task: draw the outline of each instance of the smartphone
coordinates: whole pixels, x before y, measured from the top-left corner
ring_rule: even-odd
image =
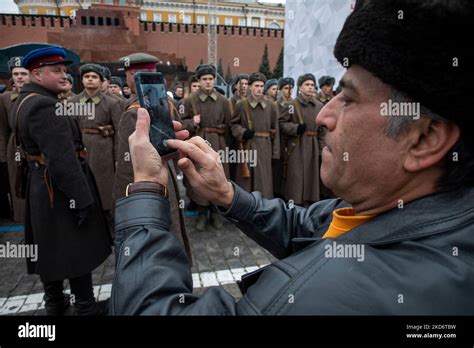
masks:
[[[137,72],[134,76],[137,94],[139,99],[140,106],[148,111],[150,115],[150,141],[156,149],[163,160],[167,160],[177,155],[177,150],[163,145],[164,140],[175,139],[175,134],[171,117],[168,97],[166,91],[164,78],[161,73],[141,72]]]

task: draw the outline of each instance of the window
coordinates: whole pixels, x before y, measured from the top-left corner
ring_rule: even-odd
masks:
[[[244,18],[239,18],[238,25],[241,26],[246,26],[246,19]]]
[[[47,9],[46,11],[46,15],[56,15],[56,11],[53,9]]]
[[[153,16],[153,21],[156,22],[161,22],[161,13],[154,13]]]
[[[60,10],[60,14],[61,16],[65,16],[65,11],[64,10]]]
[[[232,18],[225,18],[225,25],[227,26],[231,26],[233,25],[233,21]]]
[[[147,16],[146,12],[141,12],[140,16],[140,20],[143,21],[147,21]]]
[[[270,29],[280,29],[280,28],[279,24],[275,21],[267,21],[267,27]]]
[[[219,25],[219,18],[215,16],[213,16],[212,19],[211,24],[215,25]]]
[[[253,18],[252,21],[252,27],[259,27],[260,25],[260,19],[258,18]]]
[[[176,23],[176,14],[170,14],[169,13],[168,18],[169,23]]]
[[[205,16],[197,16],[197,24],[204,24],[206,23],[205,18]]]
[[[29,9],[29,14],[32,15],[36,15],[37,13],[37,9],[36,8],[33,8]]]
[[[183,23],[186,24],[191,24],[191,16],[189,15],[184,15],[183,19]]]

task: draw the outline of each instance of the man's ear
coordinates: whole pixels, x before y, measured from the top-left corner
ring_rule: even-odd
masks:
[[[39,69],[35,69],[30,72],[30,76],[33,76],[35,80],[40,81],[42,80],[41,75],[41,70]]]
[[[416,123],[407,133],[408,148],[404,163],[404,168],[409,172],[416,172],[437,165],[444,158],[447,153],[456,143],[459,139],[460,135],[460,130],[458,126],[452,122],[435,120],[425,117],[421,117]]]

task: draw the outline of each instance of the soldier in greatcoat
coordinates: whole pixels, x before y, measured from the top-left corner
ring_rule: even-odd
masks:
[[[96,180],[104,210],[109,211],[113,203],[112,199],[113,185],[118,137],[116,135],[122,111],[120,105],[115,99],[104,93],[100,89],[104,78],[103,71],[99,65],[93,64],[86,64],[80,67],[80,75],[84,90],[74,97],[69,100],[76,107],[82,106],[78,111],[88,111],[76,116],[83,135],[83,140],[88,153],[87,160]]]
[[[199,65],[196,69],[196,75],[200,84],[200,89],[186,98],[180,106],[178,111],[183,121],[183,127],[189,131],[191,135],[197,135],[207,140],[215,151],[221,151],[225,152],[228,145],[229,129],[229,125],[231,114],[230,106],[228,100],[214,89],[216,73],[215,68],[210,65]],[[205,230],[210,217],[212,225],[217,229],[224,227],[219,213],[211,209],[211,203],[195,194],[188,185],[187,190],[188,197],[196,204],[198,212],[198,217],[196,225],[196,230],[201,231]],[[229,170],[228,163],[224,162],[223,164],[226,175],[229,179]]]
[[[240,163],[237,169],[236,176],[236,181],[240,186],[249,191],[260,191],[267,198],[273,198],[273,186],[272,159],[278,159],[280,155],[278,113],[277,105],[263,95],[263,90],[266,79],[264,75],[260,73],[254,73],[249,76],[250,95],[237,103],[231,120],[232,129],[231,127],[232,134],[236,140],[242,144],[240,148],[248,159],[247,163]]]
[[[306,204],[320,200],[320,189],[319,180],[314,180],[319,177],[320,133],[315,122],[316,117],[323,105],[314,97],[315,79],[314,75],[310,74],[304,74],[299,77],[297,85],[299,92],[297,98],[290,102],[284,109],[280,117],[280,127],[283,135],[287,137],[284,163],[286,172],[285,198],[299,205]]]
[[[16,195],[16,182],[18,158],[14,142],[14,130],[13,125],[9,122],[12,106],[18,97],[19,93],[25,84],[29,82],[29,71],[23,67],[23,57],[13,57],[8,61],[8,66],[11,73],[15,89],[11,91],[3,93],[0,97],[0,165],[1,175],[3,179],[0,184],[0,192],[3,192],[4,196],[5,213],[13,211],[12,217],[15,222],[23,222],[25,217],[25,200]],[[12,202],[10,207],[6,206],[8,201]]]
[[[85,159],[84,148],[80,129],[75,118],[63,113],[58,95],[67,89],[66,65],[72,62],[65,61],[66,53],[61,46],[50,46],[31,51],[24,59],[24,65],[30,72],[30,83],[24,86],[12,109],[11,121],[14,125],[18,124],[18,135],[22,150],[26,153],[26,158],[29,169],[26,186],[25,245],[38,247],[37,259],[31,257],[27,258],[27,269],[29,274],[39,274],[45,293],[44,298],[47,315],[63,315],[69,306],[69,300],[63,293],[63,281],[68,278],[71,289],[72,300],[76,315],[96,315],[101,313],[94,297],[91,272],[101,264],[111,253],[111,235],[108,228],[93,175]]]

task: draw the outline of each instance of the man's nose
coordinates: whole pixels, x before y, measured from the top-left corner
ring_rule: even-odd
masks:
[[[337,102],[337,98],[332,98],[319,112],[316,117],[316,123],[318,127],[324,127],[331,131],[336,127],[337,121],[338,111]]]

